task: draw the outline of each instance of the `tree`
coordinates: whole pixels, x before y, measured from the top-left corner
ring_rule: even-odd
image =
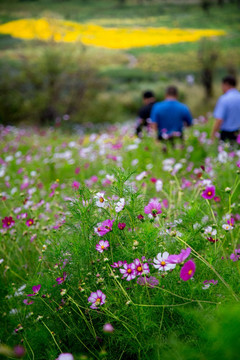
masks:
[[[207,99],[211,98],[213,95],[213,85],[214,71],[216,67],[217,61],[219,57],[219,52],[218,48],[215,43],[213,45],[213,42],[205,38],[200,42],[200,45],[198,53],[198,57],[201,68],[201,78],[203,86],[204,86],[206,98]]]

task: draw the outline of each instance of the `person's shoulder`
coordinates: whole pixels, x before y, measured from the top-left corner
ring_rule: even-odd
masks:
[[[177,104],[179,108],[181,108],[185,110],[189,111],[189,107],[185,104],[179,101],[178,100],[178,104]]]
[[[162,106],[163,102],[164,101],[158,101],[160,102],[156,102],[152,105],[152,109],[156,109]]]

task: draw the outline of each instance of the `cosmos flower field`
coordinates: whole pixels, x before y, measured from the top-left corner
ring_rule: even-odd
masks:
[[[226,306],[237,306],[239,299],[239,266],[240,250],[239,227],[240,221],[239,190],[240,151],[238,142],[232,146],[212,144],[209,139],[210,124],[199,118],[193,127],[185,132],[185,146],[178,142],[173,150],[169,144],[165,150],[148,135],[141,139],[135,138],[132,124],[110,127],[99,134],[93,133],[86,135],[69,134],[61,129],[20,129],[13,127],[0,127],[0,179],[1,239],[0,244],[1,308],[0,353],[9,358],[64,360],[81,359],[180,359],[172,355],[172,334],[187,346],[196,348],[195,358],[199,360],[204,347],[211,348],[211,339],[203,340],[196,333],[197,326],[205,333],[209,317],[214,322],[215,313]],[[198,323],[195,316],[206,319]],[[184,359],[193,358],[191,352]],[[207,358],[212,359],[210,351]]]

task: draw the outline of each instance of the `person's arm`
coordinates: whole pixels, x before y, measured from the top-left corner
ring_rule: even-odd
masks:
[[[151,121],[150,124],[151,130],[155,131],[156,133],[158,130],[157,120],[156,111],[156,107],[157,106],[153,105],[150,116]]]
[[[190,127],[192,124],[192,116],[190,111],[187,106],[186,109],[184,119],[184,125],[188,127]]]
[[[215,119],[215,123],[214,123],[211,135],[211,139],[213,142],[216,136],[216,133],[220,130],[223,120],[221,119]]]
[[[218,101],[215,107],[213,115],[215,119],[211,134],[211,139],[213,142],[214,138],[215,140],[216,134],[221,128],[225,115],[225,109],[226,107],[224,105],[224,98],[221,96]]]

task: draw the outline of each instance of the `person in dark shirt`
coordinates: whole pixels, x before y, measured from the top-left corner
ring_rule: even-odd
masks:
[[[142,137],[142,133],[143,129],[144,128],[148,129],[150,122],[150,116],[152,108],[152,107],[156,101],[154,93],[151,91],[145,91],[143,94],[143,100],[144,106],[142,106],[138,113],[137,123],[136,128],[136,134],[138,137]]]
[[[192,117],[190,112],[187,106],[177,100],[178,96],[178,89],[174,86],[169,86],[166,90],[165,97],[165,101],[155,103],[152,109],[150,116],[152,123],[153,128],[157,131],[158,135],[158,140],[166,140],[170,139],[174,144],[174,138],[180,137],[179,138],[183,139],[183,126],[192,126]]]

